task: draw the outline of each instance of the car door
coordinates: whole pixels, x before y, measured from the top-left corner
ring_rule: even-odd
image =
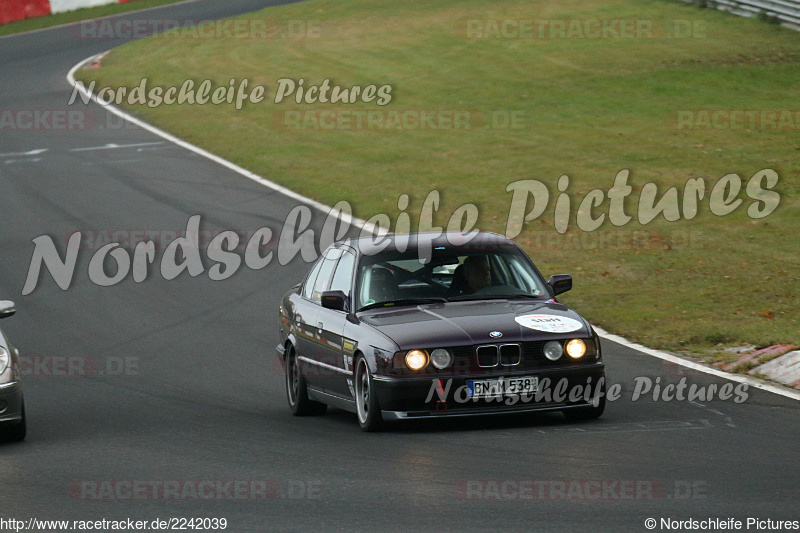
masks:
[[[319,378],[319,367],[315,362],[315,356],[317,340],[317,319],[321,306],[314,302],[313,294],[320,271],[326,263],[325,258],[320,257],[317,262],[312,268],[301,289],[299,297],[293,297],[295,305],[294,316],[295,326],[296,348],[300,369],[309,384],[316,385]]]
[[[331,385],[337,372],[341,350],[341,332],[330,318],[330,310],[322,308],[321,301],[322,293],[327,290],[331,283],[338,260],[341,255],[341,250],[337,248],[331,248],[326,251],[309,295],[310,302],[314,307],[313,315],[309,314],[308,318],[313,317],[313,322],[309,322],[306,331],[306,349],[302,361],[307,364],[304,368],[303,372],[309,385],[328,391],[331,390]],[[326,321],[328,326],[326,330]]]
[[[343,337],[348,311],[329,309],[321,307],[317,319],[318,325],[322,332],[323,346],[327,353],[325,358],[326,368],[325,387],[327,391],[348,398],[352,398],[348,378],[352,379],[352,356],[355,345],[354,340]],[[351,290],[355,260],[355,254],[350,250],[342,248],[333,276],[327,290],[334,291],[341,291],[351,300]]]

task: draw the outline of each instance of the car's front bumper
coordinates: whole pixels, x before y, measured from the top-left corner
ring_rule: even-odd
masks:
[[[13,381],[6,383],[0,384],[0,422],[7,422],[18,421],[22,419],[22,413],[23,395],[21,381]]]
[[[383,418],[389,420],[488,415],[493,414],[561,410],[590,406],[605,391],[601,389],[604,379],[604,363],[598,362],[589,365],[567,368],[550,368],[537,371],[526,371],[515,375],[536,375],[539,379],[539,389],[537,393],[524,396],[498,396],[486,398],[471,398],[466,395],[467,381],[500,377],[481,375],[456,377],[440,380],[431,377],[419,378],[373,376],[374,389],[377,395]],[[516,374],[507,373],[503,376],[510,378]]]

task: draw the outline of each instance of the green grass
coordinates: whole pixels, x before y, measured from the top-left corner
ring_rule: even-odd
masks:
[[[60,25],[78,21],[97,18],[179,2],[184,0],[139,0],[132,2],[111,4],[96,7],[84,8],[66,12],[31,18],[0,25],[0,36],[13,34]]]
[[[800,34],[761,22],[667,0],[568,0],[561,2],[510,0],[431,0],[388,3],[377,0],[313,0],[247,15],[286,24],[297,20],[320,29],[314,38],[234,39],[151,39],[122,46],[104,59],[101,69],[81,71],[78,77],[98,79],[99,86],[135,86],[146,76],[150,86],[179,86],[187,79],[210,79],[225,85],[231,77],[268,86],[268,99],[236,111],[229,105],[134,107],[130,110],[160,127],[285,186],[330,205],[345,199],[363,219],[382,212],[396,220],[398,196],[409,193],[411,221],[417,220],[425,194],[437,188],[442,195],[436,222],[443,225],[456,208],[471,201],[479,207],[479,228],[504,233],[512,199],[506,185],[520,179],[540,180],[551,190],[548,208],[516,238],[547,275],[565,272],[575,275],[574,290],[562,297],[597,325],[650,346],[708,354],[728,345],[800,342],[798,245],[800,145],[796,129],[676,129],[669,119],[680,109],[797,109],[796,88],[800,73]],[[340,85],[391,84],[393,99],[383,110],[473,110],[488,114],[496,111],[521,113],[525,119],[520,129],[322,131],[276,127],[274,118],[287,110],[379,109],[374,103],[349,105],[273,103],[276,80],[287,77],[318,85],[325,77]],[[613,19],[650,20],[659,29],[669,20],[688,20],[701,25],[704,32],[691,39],[467,39],[457,33],[466,19]],[[638,196],[644,183],[658,183],[659,193],[697,177],[705,178],[707,191],[696,218],[667,223],[661,216],[643,226],[636,221]],[[630,169],[633,190],[624,207],[634,220],[618,228],[608,221],[608,200],[593,211],[607,214],[603,226],[588,234],[576,228],[575,211],[590,189],[609,190],[619,170]],[[745,212],[752,202],[743,187],[753,174],[767,167],[779,173],[780,207],[765,219],[753,220]],[[742,177],[741,206],[727,217],[710,214],[708,193],[715,182],[731,172]],[[571,217],[567,234],[555,242],[554,215],[557,179],[563,174],[570,176]],[[648,246],[626,245],[626,236],[646,230]]]

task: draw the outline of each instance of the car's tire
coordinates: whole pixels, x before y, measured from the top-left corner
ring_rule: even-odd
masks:
[[[374,383],[365,358],[362,356],[357,356],[354,377],[354,383],[357,418],[360,426],[363,431],[372,432],[381,430],[384,422],[382,418],[378,401],[374,388]]]
[[[606,401],[606,389],[604,379],[597,406],[592,405],[590,406],[566,409],[562,411],[567,420],[572,421],[582,421],[596,419],[600,417],[604,412]]]
[[[0,437],[3,441],[10,442],[18,442],[24,440],[26,436],[26,418],[24,400],[23,401],[21,410],[22,418],[19,422],[4,423],[0,428]]]
[[[285,366],[285,379],[287,399],[291,412],[296,416],[320,415],[325,413],[327,409],[327,405],[319,402],[311,401],[308,397],[307,389],[305,379],[300,372],[299,366],[295,352],[292,346],[287,347]]]

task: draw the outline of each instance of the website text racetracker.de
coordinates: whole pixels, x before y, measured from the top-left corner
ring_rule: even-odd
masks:
[[[268,479],[237,480],[213,480],[209,479],[195,480],[74,480],[69,484],[68,491],[71,497],[81,500],[118,501],[154,500],[173,501],[196,500],[240,501],[251,500],[269,500],[281,497],[280,487],[277,481]]]
[[[71,133],[76,131],[99,130],[112,130],[133,129],[139,127],[124,118],[111,113],[99,113],[91,109],[1,109],[0,114],[0,131],[27,132],[62,132]]]
[[[671,20],[637,19],[472,19],[459,21],[454,26],[454,32],[457,37],[472,39],[615,39],[707,38],[706,21],[698,19],[692,20],[677,19]]]
[[[117,39],[140,39],[152,36],[163,39],[293,39],[322,37],[323,25],[321,20],[305,20],[301,19],[280,21],[273,19],[243,18],[218,20],[200,19],[160,19],[156,18],[138,19],[122,19],[94,19],[82,21],[78,24],[69,27],[68,32],[73,38],[102,40]]]
[[[676,480],[672,483],[655,479],[479,479],[457,481],[454,487],[454,495],[461,500],[508,501],[651,501],[665,499],[706,499],[708,487],[704,480]]]
[[[0,113],[0,131],[77,131],[97,128],[98,123],[98,115],[90,111],[73,109],[69,110],[47,109],[2,109]]]
[[[480,129],[503,130],[518,130],[526,127],[526,117],[522,110],[498,110],[488,111],[457,109],[415,109],[393,110],[335,109],[313,109],[309,110],[277,110],[272,116],[272,124],[276,129],[322,131],[376,131],[443,130],[458,130],[463,131]]]
[[[141,520],[125,519],[115,520],[106,518],[95,520],[43,520],[32,518],[25,520],[20,520],[13,518],[0,518],[0,531],[106,531],[125,531],[150,530],[154,531],[171,530],[199,530],[203,531],[227,529],[228,523],[226,518],[188,517],[174,517],[166,519]]]

